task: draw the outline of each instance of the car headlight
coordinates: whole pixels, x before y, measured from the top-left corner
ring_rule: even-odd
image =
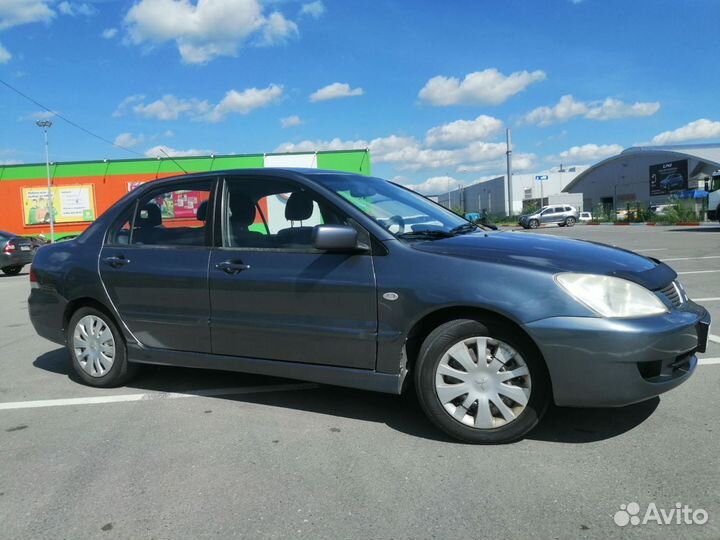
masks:
[[[575,299],[603,317],[628,318],[663,314],[669,311],[656,295],[649,290],[637,284],[622,278],[591,274],[563,273],[555,276],[555,280],[562,289]]]

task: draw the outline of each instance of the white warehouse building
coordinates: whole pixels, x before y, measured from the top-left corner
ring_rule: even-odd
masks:
[[[516,215],[523,213],[523,209],[530,203],[542,206],[548,204],[570,204],[582,210],[582,195],[563,193],[564,189],[580,174],[588,168],[587,166],[574,166],[563,168],[562,166],[556,170],[529,174],[512,174],[513,207],[511,214]],[[506,193],[507,195],[506,176],[503,175],[464,186],[459,186],[455,189],[436,196],[437,202],[449,208],[459,208],[465,213],[479,213],[486,209],[490,214],[501,215],[507,214]]]

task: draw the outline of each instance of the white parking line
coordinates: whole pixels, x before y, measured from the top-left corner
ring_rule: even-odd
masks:
[[[702,270],[698,271],[691,271],[677,272],[678,275],[697,274],[716,273],[720,272],[720,270]]]
[[[693,299],[693,301],[698,302],[719,301],[720,301],[720,297],[709,297],[705,298],[697,298]]]
[[[698,364],[701,365],[720,365],[720,357],[715,357],[713,358],[703,358],[698,360]]]
[[[262,386],[193,390],[186,392],[164,392],[118,395],[78,398],[57,399],[0,403],[0,410],[9,410],[52,407],[79,405],[86,405],[153,400],[220,396],[261,393],[291,391],[315,389],[320,386],[312,383],[276,385]]]
[[[720,257],[720,256],[702,256],[700,257],[688,257],[674,258],[662,259],[662,262],[679,261],[693,260],[712,259],[719,259]]]
[[[639,252],[643,252],[662,251],[669,249],[667,248],[649,248],[645,249],[638,249],[633,251]]]
[[[720,343],[720,336],[719,336],[711,334],[708,337],[710,341],[717,343]]]

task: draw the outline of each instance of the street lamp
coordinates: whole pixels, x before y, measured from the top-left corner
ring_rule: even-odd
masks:
[[[49,160],[48,129],[52,126],[52,122],[48,120],[39,120],[35,124],[42,129],[44,133],[46,160],[47,182],[47,209],[49,217],[50,231],[50,242],[54,244],[54,218],[52,198],[52,191]]]

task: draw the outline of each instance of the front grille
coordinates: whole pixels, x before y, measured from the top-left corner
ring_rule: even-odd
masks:
[[[673,307],[678,307],[684,303],[685,301],[678,285],[673,281],[665,287],[659,290],[658,292],[663,295],[669,300]]]

